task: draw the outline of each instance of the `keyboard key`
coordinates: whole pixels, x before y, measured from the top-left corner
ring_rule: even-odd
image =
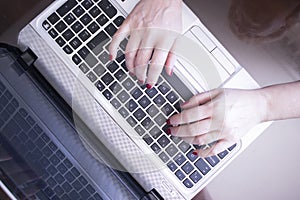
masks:
[[[70,13],[64,17],[64,21],[69,25],[70,25],[74,22],[76,18],[75,18],[74,14]]]
[[[164,95],[171,89],[164,83],[162,84],[158,87],[158,88],[160,92]]]
[[[110,24],[109,25],[105,27],[105,30],[108,34],[109,35],[112,37],[117,30],[117,29],[112,23]]]
[[[19,113],[16,113],[14,117],[14,119],[21,128],[26,132],[31,128],[29,124],[25,120]]]
[[[123,90],[123,91],[120,92],[117,96],[119,100],[123,103],[125,103],[130,97],[127,92]]]
[[[211,169],[205,162],[201,157],[199,160],[195,162],[195,166],[200,170],[203,175],[206,175]]]
[[[96,85],[97,89],[101,92],[105,87],[100,80],[98,81],[97,81],[95,85]]]
[[[102,53],[101,53],[99,57],[98,57],[100,61],[104,64],[106,64],[109,60],[109,54],[105,51]]]
[[[191,162],[194,162],[198,157],[198,156],[193,154],[194,149],[192,149],[188,152],[187,156]]]
[[[56,155],[52,155],[49,160],[50,160],[50,161],[55,167],[60,161]]]
[[[62,35],[65,40],[68,41],[72,38],[74,37],[74,33],[69,29],[67,29]]]
[[[121,26],[123,22],[125,19],[123,16],[119,16],[115,18],[113,22],[114,22],[114,23],[117,27]]]
[[[83,186],[82,185],[79,181],[80,180],[78,180],[74,181],[71,185],[78,191],[81,190]]]
[[[144,108],[145,108],[151,103],[149,99],[145,96],[144,96],[137,102]]]
[[[190,175],[190,179],[195,183],[196,183],[202,178],[201,174],[197,171],[195,171]]]
[[[131,93],[131,94],[134,98],[135,99],[137,100],[143,93],[142,92],[139,88],[136,88],[132,90]]]
[[[137,124],[136,120],[132,117],[131,116],[127,118],[126,121],[133,127]]]
[[[126,77],[126,76],[125,72],[121,69],[119,69],[114,75],[115,78],[119,81],[121,81],[125,79]]]
[[[112,18],[115,14],[116,16],[117,11],[116,8],[114,8],[112,4],[107,0],[101,0],[98,5],[99,5],[99,6],[106,14],[109,18]]]
[[[182,169],[187,175],[191,173],[194,169],[194,168],[190,162],[186,162],[182,167]]]
[[[53,25],[60,19],[58,15],[55,13],[53,13],[47,18],[49,22]]]
[[[209,157],[206,157],[205,160],[213,167],[219,163],[219,158],[218,160],[217,156],[213,156]]]
[[[154,88],[150,88],[152,89],[146,89],[145,91],[147,95],[151,98],[152,98],[158,93],[156,89]]]
[[[109,86],[109,87],[111,91],[115,94],[117,94],[120,90],[121,92],[122,88],[121,85],[117,82],[116,81]]]
[[[135,101],[131,99],[132,100],[129,100],[126,104],[126,108],[130,111],[128,112],[133,112],[138,106]],[[140,109],[139,108],[138,113],[135,114],[138,115],[134,117],[140,116],[143,115],[145,116],[145,113]]]
[[[91,50],[97,55],[103,50],[103,46],[109,41],[109,37],[102,31],[94,37],[91,41],[87,43],[87,45],[90,49]]]
[[[85,59],[85,61],[89,66],[90,67],[92,68],[94,66],[98,63],[97,59],[91,54],[89,54]]]
[[[128,111],[123,107],[119,109],[119,113],[125,118],[129,115]]]
[[[180,150],[184,153],[186,153],[190,148],[190,144],[189,144],[184,141],[183,141],[178,145],[180,146],[178,146]]]
[[[107,89],[103,92],[102,93],[107,100],[111,100],[113,97],[112,93]]]
[[[64,175],[64,176],[69,183],[73,182],[75,179],[74,175],[70,172],[69,172]]]
[[[84,27],[83,26],[80,22],[79,23],[78,21],[74,23],[71,27],[72,30],[76,33],[80,32]]]
[[[227,149],[226,151],[225,149],[224,151],[218,154],[219,158],[223,159],[228,153]]]
[[[101,10],[96,6],[95,6],[88,12],[95,18],[99,15],[101,14]]]
[[[147,109],[147,113],[152,117],[153,117],[160,111],[153,105],[152,105]]]
[[[63,38],[59,36],[56,40],[55,40],[57,44],[61,47],[66,43],[63,39]]]
[[[68,170],[62,163],[60,164],[59,164],[57,168],[60,173],[63,174]]]
[[[149,146],[153,141],[153,140],[147,133],[144,137],[143,135],[143,139]]]
[[[68,45],[67,45],[62,49],[64,50],[66,54],[71,54],[73,52],[72,48]]]
[[[61,21],[55,25],[56,30],[61,33],[62,32],[67,28],[67,25],[62,21]]]
[[[82,41],[86,41],[91,35],[90,34],[87,30],[83,30],[80,34],[79,32],[79,36]]]
[[[135,85],[133,81],[129,78],[128,78],[124,81],[123,81],[122,85],[127,89],[125,90],[129,90],[128,91],[132,89],[134,86]]]
[[[160,94],[156,96],[153,101],[154,101],[155,104],[159,107],[161,107],[166,101],[164,97]]]
[[[184,173],[179,169],[175,172],[175,174],[179,180],[183,180],[185,177]]]
[[[165,148],[170,142],[170,140],[164,135],[163,135],[158,139],[157,143],[158,142],[162,148]]]
[[[152,120],[148,117],[144,119],[141,123],[143,127],[147,130],[149,130],[154,124]]]
[[[103,82],[104,83],[107,85],[108,85],[113,82],[114,78],[108,73],[106,73],[101,79]]]
[[[83,15],[80,19],[81,22],[85,25],[89,24],[92,20],[92,19],[88,14],[84,14],[86,15]]]
[[[160,126],[161,126],[166,123],[166,119],[167,120],[161,113],[155,117],[154,121]]]
[[[108,70],[112,73],[114,73],[119,67],[116,62],[113,62],[111,63],[107,66]]]
[[[186,159],[182,153],[179,153],[179,155],[178,153],[174,159],[175,161],[179,166],[183,164],[186,160]]]
[[[103,14],[99,16],[96,20],[100,25],[100,26],[104,26],[108,21],[107,17]]]
[[[185,179],[183,182],[184,185],[188,188],[192,188],[193,186],[192,182],[188,179]]]
[[[62,184],[65,180],[65,179],[62,175],[58,173],[58,174],[55,175],[54,178],[55,179],[57,183]],[[56,170],[56,169],[55,168],[55,170]]]
[[[166,103],[161,109],[161,110],[168,118],[174,111],[174,110],[172,106],[168,103]]]
[[[170,157],[173,157],[178,151],[178,150],[175,146],[174,144],[170,144],[166,149],[166,151]]]
[[[119,64],[120,63],[124,61],[125,60],[125,56],[123,52],[119,50],[117,53],[116,60]],[[127,69],[126,71],[128,71]]]
[[[166,97],[171,104],[173,104],[178,98],[178,97],[172,90]]]
[[[87,74],[87,76],[91,82],[95,82],[97,80],[97,76],[91,71]]]
[[[84,12],[84,8],[79,5],[79,6],[76,7],[73,11],[74,14],[78,17],[80,17]]]
[[[57,11],[60,16],[63,16],[68,12],[74,7],[78,4],[77,3],[76,0],[69,0],[61,6]]]
[[[149,132],[151,136],[155,139],[157,139],[162,133],[160,129],[156,126],[154,126]]]
[[[179,137],[173,136],[172,136],[170,137],[172,141],[176,144],[177,144],[183,140]]]
[[[90,195],[86,189],[82,189],[79,193],[83,200],[84,199],[88,199],[90,196]]]
[[[230,151],[231,151],[238,145],[236,144],[233,145],[227,149]]]
[[[72,56],[72,60],[76,65],[80,64],[81,60],[82,61],[78,55],[76,54]],[[83,71],[85,74],[87,71],[86,72]]]
[[[110,103],[114,106],[115,109],[119,109],[121,107],[121,103],[116,99],[112,99]]]
[[[145,118],[143,117],[146,117],[146,113],[140,108],[136,110],[133,114],[133,115],[136,119],[136,120],[140,121]]]
[[[100,29],[100,27],[94,22],[93,22],[87,27],[88,29],[91,33],[95,33],[96,31]]]
[[[135,127],[135,131],[141,136],[145,133],[145,130],[139,125]]]
[[[167,165],[169,169],[173,172],[177,169],[177,167],[175,163],[171,161],[167,164]]]
[[[58,34],[56,30],[52,28],[53,29],[48,30],[50,31],[48,32],[53,39],[57,37],[58,35]]]
[[[151,145],[151,149],[157,154],[161,151],[161,148],[155,143]]]
[[[77,49],[82,43],[76,36],[70,43],[70,45],[74,48],[72,49]]]
[[[165,163],[169,160],[169,157],[167,155],[167,153],[166,155],[163,151],[159,156],[161,160]]]
[[[93,4],[94,3],[90,0],[84,0],[82,3],[83,7],[88,10]]]
[[[174,104],[174,106],[178,113],[180,113],[182,111],[181,108],[181,104],[184,102],[180,100],[178,101]]]

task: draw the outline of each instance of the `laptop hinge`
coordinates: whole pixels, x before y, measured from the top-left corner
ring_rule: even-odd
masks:
[[[143,198],[140,199],[142,200],[164,200],[164,198],[154,189],[151,190],[151,191],[146,194]]]
[[[37,59],[38,58],[33,51],[29,48],[27,48],[24,52],[23,51],[18,59],[18,62],[22,63],[22,66],[25,71],[27,71],[33,64]]]

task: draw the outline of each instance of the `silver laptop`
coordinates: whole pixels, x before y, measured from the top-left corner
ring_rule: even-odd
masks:
[[[192,153],[196,147],[186,143],[179,138],[168,136],[165,132],[168,127],[165,121],[172,115],[180,112],[180,104],[196,94],[217,87],[250,88],[259,87],[253,79],[236,61],[230,54],[217,40],[186,5],[183,6],[183,45],[179,53],[173,76],[171,78],[163,71],[157,83],[153,88],[149,89],[139,83],[134,77],[130,76],[125,65],[124,55],[126,40],[121,43],[118,52],[118,57],[113,62],[109,61],[108,46],[112,36],[138,1],[134,0],[56,0],[20,32],[19,43],[22,49],[30,48],[38,58],[35,64],[38,69],[72,108],[76,126],[83,143],[93,156],[113,168],[121,170],[125,168],[146,191],[156,191],[163,199],[190,199],[203,189],[214,177],[238,155],[269,125],[268,123],[257,126],[236,144],[215,156],[204,158],[196,157]],[[108,160],[104,161],[101,155],[97,140],[101,141],[119,161],[123,166],[116,165]],[[186,48],[193,52],[192,57],[187,54]],[[85,130],[82,121],[93,133]]]

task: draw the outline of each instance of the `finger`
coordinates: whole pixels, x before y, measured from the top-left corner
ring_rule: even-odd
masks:
[[[199,146],[209,144],[219,141],[218,140],[224,139],[223,138],[220,131],[212,131],[208,132],[204,134],[195,136],[193,141],[191,142],[192,144],[201,145]]]
[[[149,84],[151,86],[155,85],[166,61],[168,55],[168,51],[159,49],[155,49],[153,53],[151,61],[149,67],[148,71],[147,84]]]
[[[216,142],[216,143],[209,148],[205,149],[198,149],[194,150],[194,155],[197,155],[201,157],[208,157],[213,156],[220,153],[228,148],[234,144],[232,141],[228,141],[228,140],[223,139]]]
[[[126,19],[121,26],[119,28],[114,35],[113,34],[112,40],[109,46],[109,52],[111,61],[112,60],[116,58],[117,54],[117,50],[120,44],[130,33],[130,28]]]
[[[211,120],[209,119],[205,119],[207,120],[201,120],[194,123],[177,126],[171,127],[169,128],[170,130],[171,135],[178,137],[183,137],[181,138],[188,137],[196,137],[203,134],[210,132],[211,126]]]
[[[176,63],[177,57],[175,54],[170,51],[166,60],[165,66],[166,72],[169,76],[172,76],[175,63]]]
[[[135,65],[135,74],[138,80],[143,83],[145,82],[147,72],[148,64],[152,54],[153,49],[151,48],[143,48],[138,50],[136,55],[135,62],[134,67]]]
[[[214,98],[220,93],[220,89],[215,89],[213,90],[208,91],[201,93],[200,93],[194,96],[190,99],[182,104],[181,103],[181,108],[184,109],[188,109],[199,105],[204,104],[210,101]]]
[[[184,110],[180,113],[176,115],[174,115],[167,120],[167,123],[171,125],[181,125],[198,121],[208,118],[210,118],[212,114],[212,111],[213,109],[211,104],[205,104],[205,105],[193,107],[189,109],[185,110]]]
[[[131,34],[126,47],[125,52],[125,60],[126,66],[130,73],[134,74],[135,73],[134,66],[135,59],[137,52],[138,48],[139,48],[142,37],[141,39],[141,33],[138,31],[133,31]]]

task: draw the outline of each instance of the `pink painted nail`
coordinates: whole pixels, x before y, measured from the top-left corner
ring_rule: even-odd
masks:
[[[198,155],[197,151],[193,151],[192,154],[196,156],[198,156]]]
[[[109,60],[112,61],[113,59],[113,57],[110,53],[109,58]]]
[[[171,135],[171,130],[169,129],[167,129],[167,135]]]
[[[171,124],[170,121],[170,119],[167,119],[166,123],[169,125]]]
[[[146,84],[147,89],[151,89],[153,87],[149,84]]]

